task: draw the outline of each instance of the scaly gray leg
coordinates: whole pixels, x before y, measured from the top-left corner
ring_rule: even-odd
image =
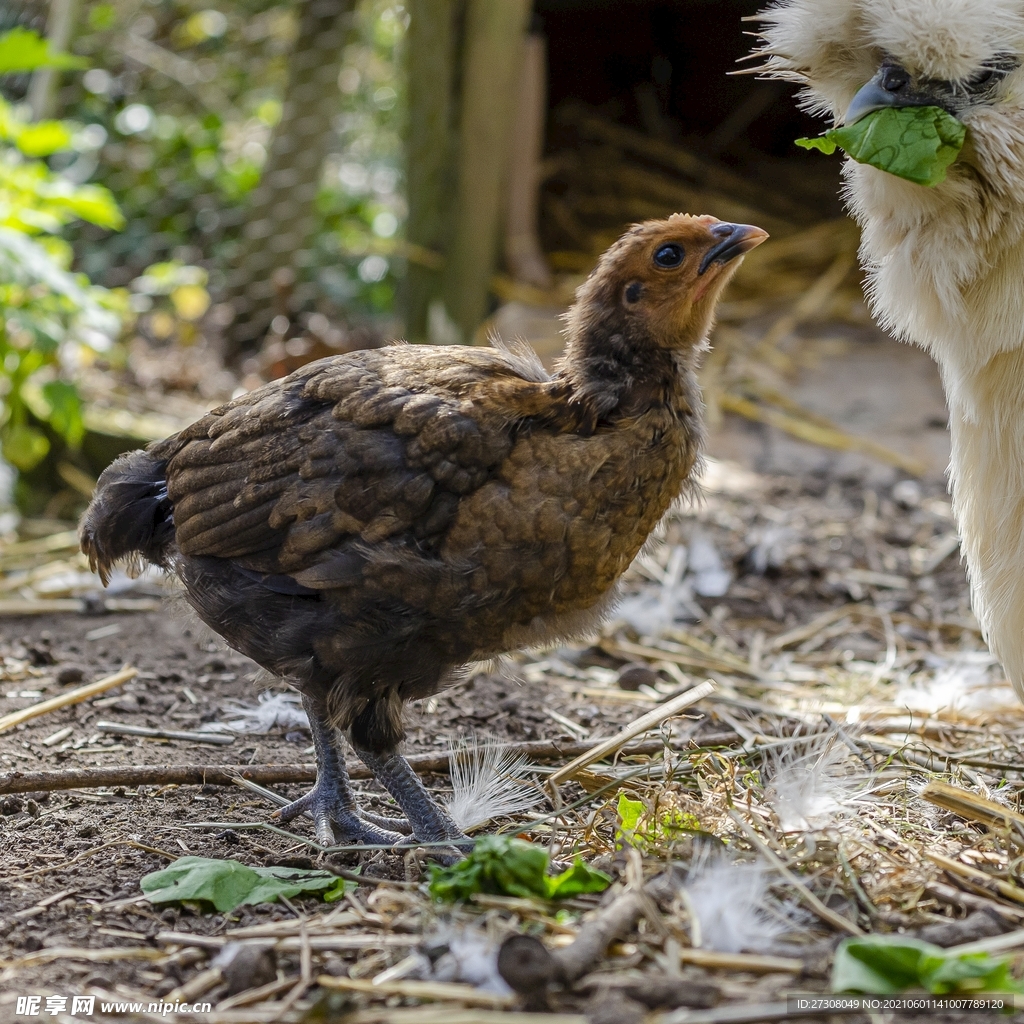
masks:
[[[327,723],[323,710],[313,699],[303,695],[302,702],[310,723],[317,766],[317,780],[313,788],[301,798],[279,809],[274,815],[286,822],[306,812],[313,819],[317,841],[326,846],[351,844],[392,845],[405,840],[399,828],[407,824],[399,819],[393,822],[394,832],[389,828],[390,820],[374,815],[360,816],[351,791],[337,731]]]
[[[405,758],[394,750],[376,753],[355,746],[357,754],[396,801],[405,813],[413,829],[413,835],[416,840],[430,843],[468,839],[451,817],[429,794],[418,776]],[[464,852],[468,852],[468,845],[461,848]]]

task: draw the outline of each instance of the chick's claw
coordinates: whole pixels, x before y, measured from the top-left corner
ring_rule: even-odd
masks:
[[[385,829],[400,833],[404,836],[410,836],[414,829],[407,818],[394,818],[384,815],[379,815],[370,811],[359,810],[358,815],[367,822]]]
[[[287,822],[303,814],[308,814],[313,820],[317,842],[325,846],[353,845],[391,846],[405,841],[405,836],[363,819],[347,806],[334,787],[319,782],[304,796],[274,812],[282,822]]]

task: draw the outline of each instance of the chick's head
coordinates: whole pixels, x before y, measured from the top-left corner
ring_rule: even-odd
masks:
[[[737,268],[743,255],[768,238],[767,232],[755,226],[723,222],[711,216],[673,215],[669,218],[635,225],[605,252],[593,274],[578,292],[577,311],[598,309],[622,322],[631,338],[644,337],[658,347],[677,349],[693,347],[702,343],[711,326],[714,310],[723,289]]]

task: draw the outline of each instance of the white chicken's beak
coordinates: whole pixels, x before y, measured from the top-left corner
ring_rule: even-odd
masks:
[[[845,113],[844,124],[852,125],[874,111],[888,107],[899,108],[921,106],[937,106],[948,110],[948,96],[942,95],[939,88],[918,87],[910,73],[895,61],[887,60],[872,79],[857,92]],[[931,86],[937,86],[944,83],[927,83]]]

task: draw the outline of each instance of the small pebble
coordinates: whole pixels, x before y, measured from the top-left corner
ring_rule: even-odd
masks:
[[[658,681],[658,675],[646,665],[634,664],[623,667],[618,674],[617,683],[620,689],[633,692],[638,691],[641,686],[654,686]]]
[[[229,995],[234,995],[245,990],[267,984],[276,978],[276,956],[272,948],[232,943],[228,943],[215,960],[216,965],[221,967],[225,980],[228,984]]]
[[[61,685],[67,685],[79,682],[84,678],[84,671],[79,666],[69,666],[62,667],[56,674],[56,682]]]
[[[0,814],[7,816],[12,816],[21,812],[23,808],[23,802],[18,796],[5,796],[0,802]]]

